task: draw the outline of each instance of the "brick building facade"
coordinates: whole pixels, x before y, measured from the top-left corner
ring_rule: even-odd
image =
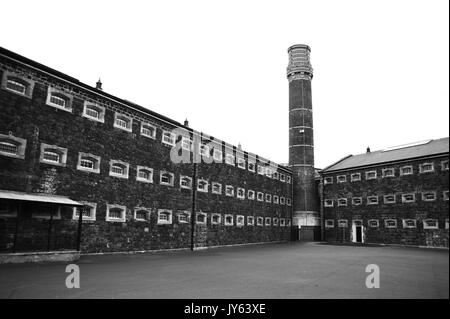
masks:
[[[69,205],[54,205],[25,201],[21,204],[10,198],[36,194],[65,197],[86,205],[83,215],[81,250],[85,252],[121,251],[169,249],[279,241],[289,240],[291,234],[292,182],[291,170],[218,139],[204,134],[147,109],[104,92],[99,84],[94,88],[66,75],[2,48],[0,54],[0,190],[4,193],[0,205],[0,252],[48,249],[73,249],[80,209]]]
[[[372,152],[348,157],[322,170],[323,184],[323,196],[324,240],[332,242],[373,243],[448,247],[449,221],[449,138],[444,138]]]

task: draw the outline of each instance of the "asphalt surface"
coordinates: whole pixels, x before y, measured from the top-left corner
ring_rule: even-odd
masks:
[[[449,250],[391,247],[367,247],[339,246],[297,242],[235,247],[226,247],[195,251],[182,251],[119,255],[83,256],[76,263],[80,269],[80,288],[67,289],[65,282],[69,274],[65,272],[67,263],[27,264],[14,264],[0,265],[0,298],[199,298],[269,298],[273,299],[308,298],[449,298]],[[368,264],[377,264],[380,270],[380,288],[367,289],[365,282],[368,275],[365,271]]]

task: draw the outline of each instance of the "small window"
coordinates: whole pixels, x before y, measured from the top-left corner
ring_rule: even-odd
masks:
[[[275,195],[273,197],[273,203],[275,204],[279,204],[279,196]]]
[[[116,160],[110,160],[110,167],[109,176],[117,177],[122,178],[128,179],[129,173],[129,165],[128,163]]]
[[[70,112],[72,112],[72,101],[73,97],[69,94],[61,90],[55,88],[49,87],[48,88],[46,104],[53,107]]]
[[[273,179],[278,180],[279,178],[279,174],[276,170],[273,174]]]
[[[367,199],[367,204],[370,205],[374,205],[378,204],[378,196],[368,196]]]
[[[167,145],[174,146],[175,146],[176,142],[176,134],[169,131],[163,131],[162,138],[162,143]]]
[[[395,169],[393,168],[385,168],[387,169],[382,169],[382,177],[384,178],[391,177],[395,177]]]
[[[212,193],[217,194],[222,194],[222,184],[217,182],[213,182],[212,185]]]
[[[325,228],[334,228],[334,220],[330,219],[326,220],[325,221]]]
[[[265,194],[265,201],[271,203],[272,201],[272,195],[270,194]]]
[[[406,166],[404,166],[400,168],[400,174],[401,176],[406,175],[412,175],[413,173],[413,167],[410,165]]]
[[[141,125],[141,132],[140,130],[141,135],[149,138],[156,139],[156,128],[155,126],[148,123],[146,123],[142,122]]]
[[[434,172],[434,164],[432,163],[422,163],[424,164],[420,164],[419,169],[420,173],[423,173]]]
[[[182,175],[181,177],[180,175],[180,188],[185,189],[191,189],[192,187],[192,178],[187,176]]]
[[[403,222],[403,228],[416,228],[416,220],[414,219],[404,219]]]
[[[272,171],[271,167],[266,167],[265,169],[265,173],[266,177],[272,177],[272,175],[273,171]]]
[[[291,219],[287,219],[286,222],[286,226],[290,227],[291,225]]]
[[[257,165],[257,173],[260,175],[264,175],[264,167],[261,165]]]
[[[81,201],[80,203],[84,204],[84,206],[82,207],[74,207],[73,210],[73,215],[72,219],[75,220],[79,220],[80,209],[82,212],[82,220],[96,221],[96,209],[97,205],[98,204],[89,202]]]
[[[43,143],[41,143],[41,147],[40,162],[55,165],[61,166],[65,166],[66,165],[67,155],[67,149],[65,148],[59,147],[55,145],[50,145]]]
[[[174,174],[166,171],[161,171],[160,174],[160,183],[161,185],[172,186],[174,185]]]
[[[449,219],[447,219],[449,218],[445,219],[445,229],[448,230],[449,228]]]
[[[211,224],[216,225],[220,224],[221,222],[221,215],[216,213],[213,213],[211,216]]]
[[[333,177],[325,177],[324,181],[324,185],[331,184],[333,184]]]
[[[18,93],[22,95],[25,95],[26,93],[27,86],[20,81],[21,80],[13,79],[8,79],[6,82],[6,88],[13,92]]]
[[[338,206],[347,206],[347,199],[345,198],[341,198],[336,202],[338,202]]]
[[[237,198],[244,199],[245,199],[245,189],[243,188],[239,188],[238,186],[237,191]]]
[[[101,160],[100,156],[97,156],[92,154],[79,152],[77,167],[77,169],[83,171],[96,173],[100,173],[100,160]]]
[[[85,101],[82,116],[88,119],[99,122],[104,123],[105,115],[105,107],[98,105],[98,104],[87,101]]]
[[[124,206],[107,204],[107,208],[106,221],[115,222],[125,222],[126,220],[126,207]]]
[[[347,228],[348,226],[348,221],[346,220],[341,220],[343,219],[339,220],[338,221],[338,227],[343,228]]]
[[[116,111],[115,116],[114,123],[113,127],[118,128],[124,130],[128,132],[132,132],[132,118],[123,114],[117,113]]]
[[[377,172],[375,171],[370,171],[366,172],[366,180],[370,180],[378,178],[377,177]]]
[[[200,144],[199,147],[199,153],[201,156],[208,157],[210,156],[210,149],[208,145],[204,144]]]
[[[265,220],[265,226],[271,226],[271,223],[272,221],[270,217],[266,217]]]
[[[422,195],[422,201],[435,201],[436,199],[436,192],[430,191],[426,192],[423,192]]]
[[[396,202],[396,196],[392,194],[388,195],[384,195],[383,197],[385,205],[386,204],[392,204]]]
[[[159,209],[158,212],[157,224],[160,225],[168,224],[172,224],[172,212],[171,210]]]
[[[153,183],[153,169],[148,167],[142,166],[137,166],[137,173],[136,180],[138,181],[150,183]]]
[[[402,203],[410,203],[415,202],[415,195],[414,193],[410,193],[408,194],[402,194]]]
[[[30,80],[25,78],[21,75],[8,71],[4,71],[2,80],[1,87],[6,90],[25,97],[30,98],[32,97],[33,90],[35,81]]]
[[[248,170],[251,172],[255,172],[256,168],[256,164],[252,162],[248,162]]]
[[[368,226],[371,228],[378,228],[379,226],[379,220],[377,220],[371,219],[373,220],[368,220]]]
[[[227,226],[233,226],[234,222],[233,219],[233,215],[229,214],[226,214],[225,216],[224,225]]]
[[[286,180],[286,175],[284,173],[280,173],[279,178],[281,182],[285,182]]]
[[[134,220],[139,221],[148,221],[150,218],[150,212],[148,209],[139,207],[136,207],[134,211]]]
[[[197,186],[197,190],[201,192],[208,192],[208,186],[209,188],[208,181],[203,179],[198,179]]]
[[[246,163],[244,158],[238,157],[237,159],[237,163],[239,168],[244,169],[246,168]]]
[[[352,205],[357,206],[362,204],[362,197],[353,197],[352,200]]]
[[[252,216],[247,216],[247,226],[254,226],[254,217]]]
[[[200,224],[205,225],[207,224],[207,214],[205,213],[200,212],[196,213],[196,224]]]
[[[427,219],[423,220],[423,229],[438,229],[438,220],[436,219]]]
[[[445,201],[449,201],[449,191],[447,190],[445,191],[443,191],[443,200]]]
[[[179,212],[178,215],[178,223],[182,224],[184,223],[188,223],[189,221],[190,212],[185,211],[183,212]]]
[[[12,134],[8,135],[0,134],[0,155],[22,159],[24,159],[25,158],[26,140],[21,138],[15,137]]]
[[[257,201],[264,201],[264,194],[261,192],[257,192]]]
[[[273,226],[278,226],[279,220],[278,218],[273,218]]]
[[[352,173],[351,176],[351,182],[358,181],[362,180],[361,179],[361,173]]]
[[[444,160],[446,161],[442,161],[441,164],[441,170],[444,171],[448,171],[449,169],[449,160]]]
[[[234,196],[234,187],[230,185],[226,185],[225,194],[227,196]]]
[[[251,190],[248,190],[247,197],[249,200],[254,200],[255,198],[255,191]]]
[[[213,153],[213,158],[215,162],[222,163],[223,158],[223,154],[221,150],[214,148]]]
[[[241,227],[245,225],[245,217],[241,215],[237,215],[236,218],[236,225],[237,227]]]
[[[385,228],[397,228],[397,220],[393,219],[386,219],[385,222]]]
[[[257,217],[257,226],[263,226],[264,219],[262,218],[264,217]]]
[[[291,184],[291,176],[289,175],[287,175],[286,180],[287,183],[290,184]]]
[[[353,220],[353,225],[358,226],[362,226],[363,224],[362,220]]]
[[[324,204],[325,207],[333,207],[334,205],[334,201],[331,199],[325,199]]]
[[[346,175],[341,175],[337,176],[337,183],[345,183],[346,181]]]
[[[280,197],[280,203],[281,205],[285,205],[285,197]]]
[[[281,227],[285,227],[286,226],[286,222],[285,218],[280,218],[280,225]]]
[[[235,159],[233,155],[228,153],[226,153],[225,160],[226,164],[233,165],[234,167],[235,163]]]
[[[291,198],[286,198],[286,202],[287,206],[291,206]]]

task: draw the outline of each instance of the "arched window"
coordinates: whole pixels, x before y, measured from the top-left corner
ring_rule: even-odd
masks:
[[[54,165],[65,166],[67,157],[67,149],[54,145],[50,145],[43,143],[41,143],[41,149],[40,162]]]
[[[8,78],[6,84],[6,88],[17,93],[25,95],[26,93],[27,85],[18,79],[14,78]]]
[[[187,176],[181,176],[180,181],[180,187],[184,189],[191,189],[192,187],[192,178],[191,178]]]
[[[14,137],[11,132],[9,135],[6,135],[0,134],[0,155],[24,159],[25,155],[26,141],[25,139]]]
[[[8,91],[24,97],[31,98],[33,90],[34,85],[34,81],[31,80],[24,77],[23,75],[8,71],[4,71],[3,76],[1,80],[1,87]]]
[[[72,96],[66,92],[49,86],[48,88],[46,104],[53,107],[67,111],[72,112]]]
[[[111,160],[110,163],[110,170],[109,175],[112,176],[122,178],[128,178],[129,166],[129,164],[128,163],[116,160]]]
[[[141,135],[155,139],[156,135],[156,127],[147,123],[142,123],[141,126]]]
[[[77,168],[79,170],[98,173],[100,172],[100,157],[92,154],[84,153],[80,152],[79,154]]]
[[[147,182],[152,183],[153,181],[153,169],[147,167],[141,166],[137,166],[137,180],[143,182]]]
[[[173,173],[170,173],[165,171],[161,171],[160,178],[160,184],[169,186],[173,186],[174,178],[174,177]]]
[[[149,220],[150,215],[150,211],[144,208],[137,207],[134,212],[134,219],[137,221],[145,221]]]
[[[126,220],[126,208],[125,206],[115,205],[109,205],[108,203],[107,208],[107,212],[106,219],[107,221],[118,222],[125,222]]]
[[[0,152],[1,152],[9,154],[14,154],[14,155],[18,154],[18,146],[17,144],[12,142],[13,141],[0,141]]]
[[[84,103],[83,116],[91,120],[104,123],[105,109],[104,107],[94,103],[93,102],[85,101]]]
[[[158,211],[158,217],[157,224],[171,224],[172,222],[172,212],[171,210],[167,210],[161,209],[159,210]]]
[[[132,131],[132,118],[125,115],[117,113],[115,113],[115,117],[114,126],[116,128],[122,129],[127,131],[130,132]]]

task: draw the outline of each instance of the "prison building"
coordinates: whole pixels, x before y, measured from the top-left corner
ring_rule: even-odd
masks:
[[[346,157],[321,171],[323,182],[322,206],[324,223],[324,239],[329,242],[392,244],[448,247],[449,221],[449,137],[372,151],[368,148],[366,153]]]
[[[80,249],[86,253],[180,249],[254,243],[285,241],[290,239],[292,224],[292,170],[217,138],[190,128],[188,122],[181,123],[126,100],[105,92],[100,81],[94,86],[87,85],[74,78],[0,47],[0,252],[45,251]]]

